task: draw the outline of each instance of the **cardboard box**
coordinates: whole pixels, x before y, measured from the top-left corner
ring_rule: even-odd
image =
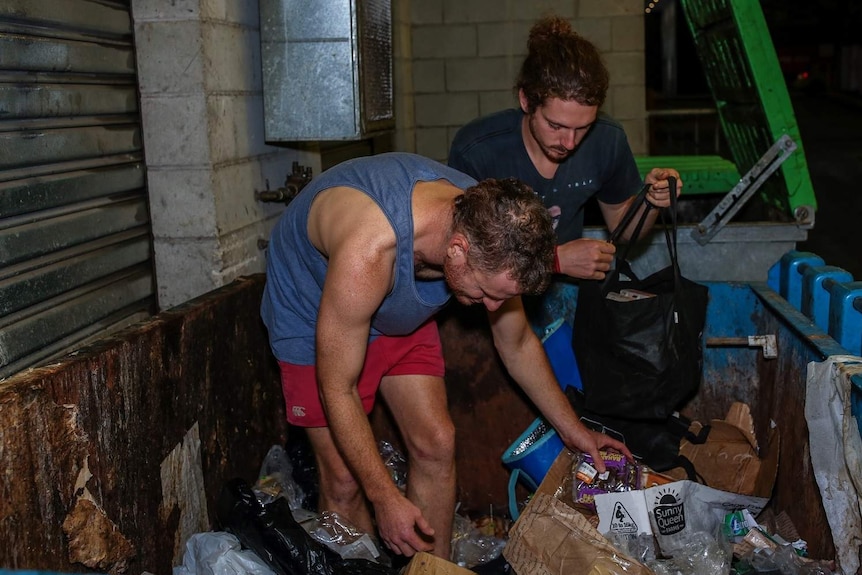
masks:
[[[588,518],[575,509],[569,477],[575,453],[565,448],[550,467],[544,479],[510,531],[509,540],[502,554],[518,575],[569,575],[573,573],[602,573],[608,575],[649,575],[653,572],[637,561],[616,551],[608,540],[602,536]]]
[[[711,428],[706,443],[694,445],[686,440],[681,441],[680,454],[688,458],[705,484],[715,489],[745,495],[770,498],[776,478],[780,446],[780,434],[776,426],[772,425],[767,434],[767,445],[760,447],[755,436],[753,419],[748,405],[738,402],[732,404],[724,420],[711,420]],[[677,469],[666,473],[677,479],[686,479],[684,471]]]
[[[567,572],[565,566],[578,565],[583,572],[596,561],[607,559],[609,542],[602,534],[612,531],[631,537],[639,533],[654,533],[660,546],[672,547],[687,530],[714,532],[714,526],[722,521],[725,513],[741,508],[749,508],[756,515],[768,502],[777,473],[779,434],[774,425],[769,431],[767,444],[763,450],[758,447],[749,410],[744,404],[734,404],[725,420],[715,420],[707,443],[698,446],[684,442],[681,449],[707,481],[709,487],[685,480],[662,484],[644,490],[595,496],[600,522],[597,530],[592,520],[580,515],[573,500],[571,474],[575,454],[565,448],[553,463],[535,494],[511,530],[510,539],[502,553],[519,575],[562,575]],[[615,557],[620,561],[629,561],[629,565],[602,565],[606,573],[650,573],[650,569],[619,552]],[[747,493],[734,493],[733,488]]]
[[[415,554],[401,575],[475,575],[475,572],[464,568],[429,553],[422,552]]]

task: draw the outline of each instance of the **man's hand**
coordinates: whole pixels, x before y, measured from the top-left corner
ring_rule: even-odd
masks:
[[[661,208],[670,207],[670,197],[668,177],[672,176],[677,179],[677,196],[679,196],[683,187],[683,183],[678,172],[670,168],[653,168],[645,178],[645,183],[651,185],[647,195],[647,199],[653,206]]]
[[[562,244],[557,247],[557,256],[559,260],[560,272],[568,276],[580,279],[604,279],[606,273],[611,267],[616,249],[614,245],[604,240],[582,238]]]
[[[409,557],[420,551],[432,552],[434,548],[433,544],[428,541],[434,537],[434,531],[417,506],[404,497],[400,495],[384,502],[375,503],[375,517],[380,537],[388,548],[395,553]]]
[[[614,449],[625,455],[630,461],[634,462],[635,460],[629,449],[621,442],[599,432],[591,430],[579,422],[578,426],[572,430],[571,434],[563,435],[561,431],[561,437],[565,445],[572,450],[577,450],[589,454],[595,463],[596,469],[602,474],[606,469],[605,465],[599,453],[600,449]]]

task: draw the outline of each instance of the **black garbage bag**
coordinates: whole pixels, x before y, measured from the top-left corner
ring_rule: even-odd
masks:
[[[478,575],[510,575],[515,573],[511,566],[502,555],[500,555],[492,560],[485,563],[474,566],[470,568],[472,571]]]
[[[265,505],[261,504],[250,487],[244,480],[238,478],[230,481],[224,486],[217,503],[217,518],[222,529],[235,535],[245,547],[251,549],[279,575],[398,575],[399,571],[365,559],[346,559],[311,537],[294,519],[287,501],[283,497]]]

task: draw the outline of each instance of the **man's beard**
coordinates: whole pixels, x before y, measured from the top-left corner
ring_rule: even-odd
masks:
[[[534,140],[539,146],[546,158],[551,161],[557,163],[562,163],[575,150],[569,150],[563,147],[547,147],[540,138],[534,124],[536,120],[535,115],[531,115],[528,124],[529,131]]]

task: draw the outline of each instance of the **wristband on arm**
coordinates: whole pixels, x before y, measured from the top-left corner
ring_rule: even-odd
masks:
[[[558,247],[556,244],[554,247],[554,255],[553,272],[557,274],[561,273],[560,263],[559,258],[558,251]]]

